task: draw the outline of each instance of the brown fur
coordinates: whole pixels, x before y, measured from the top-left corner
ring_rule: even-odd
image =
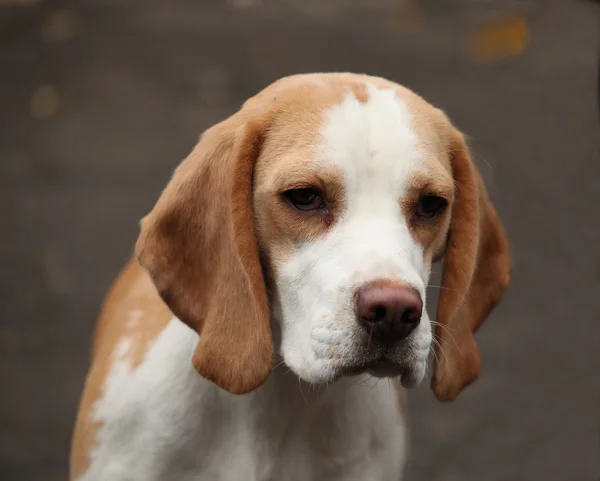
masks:
[[[143,360],[147,347],[163,329],[173,315],[158,296],[155,287],[146,272],[134,261],[130,261],[122,271],[109,292],[98,320],[94,340],[92,358],[92,367],[87,377],[84,392],[81,400],[73,438],[70,465],[71,479],[74,479],[86,471],[89,465],[89,454],[94,445],[96,432],[102,425],[92,420],[90,414],[94,404],[102,396],[104,384],[112,364],[114,350],[120,339],[125,337],[132,341],[130,349],[125,355],[125,359],[130,360],[134,368]]]
[[[200,374],[231,392],[244,393],[254,389],[264,382],[271,369],[273,356],[267,301],[254,233],[251,190],[253,165],[262,143],[267,123],[261,119],[249,124],[239,124],[233,119],[209,131],[194,151],[178,169],[153,210],[142,222],[142,229],[136,250],[140,263],[149,271],[163,300],[180,319],[202,334],[192,362]]]
[[[473,335],[501,298],[510,281],[510,259],[507,239],[477,170],[471,159],[470,153],[462,134],[454,132],[451,139],[450,160],[457,188],[444,261],[443,280],[436,320],[442,325],[437,327],[436,334],[440,347],[436,348],[436,359],[432,387],[437,398],[442,401],[453,401],[464,387],[475,381],[481,374],[480,355]]]

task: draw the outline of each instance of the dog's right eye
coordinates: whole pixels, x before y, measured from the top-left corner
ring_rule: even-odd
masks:
[[[321,193],[319,190],[312,188],[300,188],[289,190],[283,193],[284,198],[296,208],[303,211],[309,211],[321,209],[325,209],[326,206]]]
[[[418,218],[427,219],[431,219],[437,216],[443,212],[446,207],[448,203],[444,198],[438,196],[432,195],[426,195],[420,199],[418,204],[417,204],[415,213]]]

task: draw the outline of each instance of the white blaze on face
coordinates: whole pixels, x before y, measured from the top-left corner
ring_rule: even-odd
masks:
[[[285,362],[301,377],[312,382],[328,382],[337,378],[340,369],[360,362],[371,361],[381,354],[357,324],[353,308],[354,291],[365,283],[383,278],[399,282],[416,289],[424,301],[430,266],[424,261],[422,248],[412,236],[400,204],[405,195],[408,183],[415,174],[426,172],[416,133],[412,127],[412,116],[404,102],[391,90],[379,90],[370,86],[368,102],[362,103],[351,93],[339,104],[324,113],[325,120],[321,133],[322,143],[317,150],[315,162],[341,170],[344,184],[346,209],[324,235],[297,248],[286,262],[279,266],[277,284],[282,313],[282,352]],[[408,339],[385,355],[401,363],[409,363],[415,382],[422,379],[431,338],[430,324],[425,311],[421,323]]]

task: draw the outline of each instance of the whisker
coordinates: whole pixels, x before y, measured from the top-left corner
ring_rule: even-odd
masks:
[[[454,292],[459,292],[458,290],[449,288],[449,287],[444,286],[436,285],[429,284],[427,287],[437,288],[447,290]]]
[[[429,374],[433,372],[433,368],[434,364],[438,364],[439,363],[439,359],[437,354],[434,349],[431,350],[432,356],[427,358],[426,361],[426,374]]]
[[[437,354],[435,349],[432,349],[431,351],[433,359],[437,362],[435,363],[439,362],[439,359],[438,354]],[[434,338],[434,343],[437,342]],[[428,359],[429,361],[429,356]]]
[[[425,368],[425,375],[426,377],[429,376],[432,371],[431,370],[432,368],[430,364],[430,359],[429,357],[426,361]]]
[[[351,385],[354,386],[360,386],[364,385],[361,383],[364,382],[364,374],[363,374],[359,376],[361,377],[355,378],[350,378],[349,380]]]
[[[446,360],[447,360],[447,356],[444,350],[442,345],[438,340],[434,338],[433,341],[435,345],[439,348],[439,351],[441,355]],[[436,358],[436,362],[439,362],[439,358]],[[434,352],[435,354],[435,349]]]
[[[374,323],[372,323],[371,326],[369,333],[369,336],[367,346],[367,350],[370,349],[371,340],[372,334],[374,327]]]
[[[430,320],[430,323],[435,326],[438,326],[442,328],[447,332],[451,335],[453,330],[447,326],[443,324],[438,321],[432,320]]]
[[[454,344],[459,352],[462,354],[462,351],[453,334],[450,328],[436,321],[430,321],[434,326],[438,326],[444,329],[448,334]]]
[[[382,378],[377,378],[375,381],[374,385],[370,387],[369,392],[371,392],[377,385],[381,379]]]
[[[274,369],[282,365],[282,363],[283,365],[285,361],[282,360],[282,361],[276,364],[273,368]]]
[[[369,381],[371,377],[370,375],[365,373],[365,374],[362,375],[357,385],[361,387],[361,388],[365,388],[369,387],[368,382]]]
[[[299,386],[300,391],[305,403],[307,404],[308,402],[303,392],[302,387],[302,382],[300,378],[298,378]]]

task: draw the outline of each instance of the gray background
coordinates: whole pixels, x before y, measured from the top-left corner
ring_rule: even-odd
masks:
[[[471,136],[475,155],[513,243],[514,281],[509,295],[478,336],[484,360],[484,377],[450,406],[437,403],[425,385],[409,394],[413,445],[407,481],[510,480],[583,481],[599,480],[599,322],[597,304],[600,283],[599,128],[596,93],[598,60],[598,3],[551,0],[537,2],[444,0],[422,2],[423,18],[419,29],[409,36],[388,25],[392,0],[240,0],[234,1],[142,0],[20,1],[29,5],[6,6],[0,2],[0,476],[3,481],[65,480],[71,431],[88,361],[92,329],[103,294],[129,254],[137,232],[137,221],[151,206],[175,166],[191,148],[200,131],[234,111],[243,100],[282,75],[300,72],[342,70],[372,73],[404,83],[444,109]],[[464,34],[495,13],[519,8],[528,16],[530,41],[522,56],[484,64],[473,62],[463,49]],[[49,100],[35,91],[46,84],[52,86]]]

